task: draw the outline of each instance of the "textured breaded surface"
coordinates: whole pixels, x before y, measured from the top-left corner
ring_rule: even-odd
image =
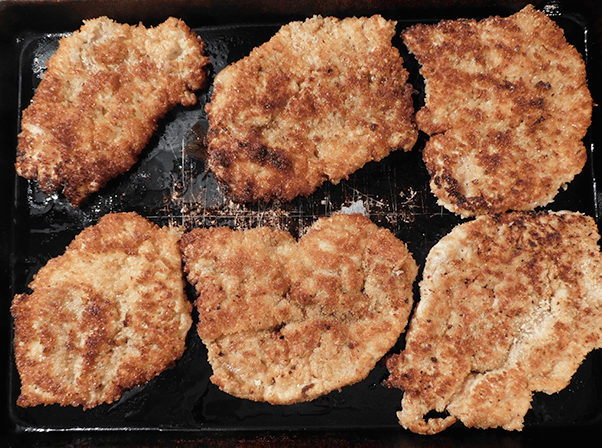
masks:
[[[16,404],[25,407],[55,403],[89,408],[119,399],[124,390],[143,384],[173,364],[184,352],[186,335],[192,324],[191,313],[192,305],[185,296],[179,243],[181,229],[168,227],[161,228],[135,213],[106,214],[98,224],[84,229],[67,248],[64,254],[48,261],[39,271],[30,285],[33,293],[16,295],[11,308],[15,326],[14,351],[21,382],[21,393]]]
[[[236,231],[226,227],[194,230],[182,237],[182,248],[188,280],[194,285],[199,296],[195,303],[199,312],[198,333],[208,349],[209,361],[213,369],[211,380],[224,391],[238,397],[275,404],[288,404],[309,400],[364,379],[375,365],[395,343],[405,328],[412,305],[412,287],[418,268],[405,245],[387,230],[379,227],[362,215],[336,215],[318,220],[297,243],[287,232],[266,227]]]
[[[422,155],[432,180],[430,184],[441,205],[463,216],[502,212],[508,210],[530,210],[551,202],[560,188],[572,180],[583,168],[587,155],[582,140],[591,121],[592,101],[587,85],[585,65],[578,51],[566,42],[563,31],[543,13],[529,6],[508,18],[492,17],[479,22],[472,20],[444,21],[436,25],[417,25],[403,32],[403,40],[422,65],[420,70],[426,81],[426,104],[417,114],[416,120],[419,128],[431,136]]]
[[[208,135],[209,156],[208,166],[233,200],[240,202],[267,202],[275,199],[289,201],[299,195],[309,195],[326,180],[337,183],[372,160],[379,161],[395,149],[411,150],[418,135],[413,120],[412,87],[406,83],[408,76],[398,51],[391,44],[396,22],[386,20],[381,17],[336,19],[315,16],[303,22],[292,22],[284,26],[266,43],[255,49],[245,58],[225,68],[216,77],[211,101],[206,107],[210,127]]]
[[[552,394],[565,388],[589,351],[602,346],[602,265],[596,224],[592,218],[572,212],[535,214],[518,212],[494,216],[484,216],[458,226],[436,244],[428,255],[420,287],[421,298],[409,327],[405,350],[386,361],[390,372],[389,385],[405,390],[398,419],[404,427],[418,433],[437,433],[460,419],[466,426],[482,428],[502,427],[508,430],[521,430],[534,390]],[[424,419],[430,410],[449,413],[448,417]]]
[[[16,168],[19,175],[36,180],[44,192],[51,193],[62,189],[67,199],[76,207],[87,197],[101,188],[110,179],[129,170],[135,163],[157,126],[157,120],[176,104],[193,105],[197,100],[193,92],[204,84],[206,77],[204,67],[210,60],[203,55],[204,44],[182,21],[172,18],[154,28],[119,24],[105,17],[86,21],[79,31],[60,40],[58,50],[48,61],[47,68],[30,105],[23,112],[17,155]]]

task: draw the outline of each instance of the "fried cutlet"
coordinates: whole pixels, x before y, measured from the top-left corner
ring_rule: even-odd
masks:
[[[199,313],[198,333],[208,350],[208,358],[213,370],[211,381],[224,391],[237,397],[277,404],[290,404],[309,400],[364,379],[404,332],[413,301],[412,287],[418,268],[405,245],[386,229],[380,228],[363,215],[340,214],[318,220],[298,242],[288,232],[267,227],[233,231],[228,227],[197,229],[183,236],[181,244],[188,279],[195,287],[199,297],[195,303]]]
[[[82,406],[87,409],[117,400],[125,390],[145,383],[172,365],[184,352],[186,335],[192,324],[191,313],[192,305],[185,296],[179,240],[183,231],[175,227],[159,227],[136,213],[105,214],[96,225],[84,229],[67,248],[64,254],[52,259],[37,273],[29,286],[33,292],[15,295],[11,309],[14,320],[14,352],[21,383],[21,393],[16,403],[23,407],[57,403],[64,406]]]
[[[234,202],[268,202],[274,200],[289,201],[299,195],[308,196],[327,180],[335,184],[371,161],[379,161],[396,149],[410,150],[418,137],[413,118],[412,87],[407,83],[408,75],[399,52],[391,43],[396,24],[377,15],[369,18],[337,18],[315,16],[303,22],[292,22],[284,26],[266,43],[256,48],[245,58],[228,66],[216,76],[212,98],[206,109],[209,121],[208,142],[208,167],[225,187],[226,192]]]
[[[464,217],[513,210],[527,211],[550,203],[561,189],[583,169],[587,156],[582,140],[591,122],[592,100],[586,82],[585,64],[579,52],[567,42],[562,29],[543,13],[529,6],[508,18],[492,17],[480,21],[470,20],[443,21],[435,25],[420,24],[403,31],[402,38],[421,65],[420,71],[425,81],[425,106],[418,111],[416,118],[419,129],[430,135],[422,156],[431,178],[430,185],[440,205]]]
[[[587,354],[593,349],[602,347],[602,264],[597,226],[592,218],[574,212],[546,213],[515,212],[501,215],[483,216],[458,226],[438,242],[428,254],[420,287],[421,298],[410,323],[405,350],[386,361],[391,374],[387,384],[404,390],[402,409],[398,414],[400,424],[414,432],[424,434],[438,433],[459,420],[469,427],[487,428],[502,427],[508,430],[521,430],[534,392],[556,393],[566,387]],[[449,414],[442,417],[426,418],[430,411]]]
[[[154,29],[117,23],[105,17],[85,21],[80,30],[60,40],[58,50],[48,61],[47,68],[30,104],[23,112],[17,152],[16,169],[18,174],[28,179],[36,180],[41,190],[47,193],[63,190],[64,195],[74,207],[78,207],[89,195],[97,191],[111,179],[131,168],[155,131],[158,120],[177,104],[188,106],[195,104],[197,99],[193,92],[205,84],[206,76],[204,67],[210,62],[203,54],[205,44],[181,21],[172,17]]]

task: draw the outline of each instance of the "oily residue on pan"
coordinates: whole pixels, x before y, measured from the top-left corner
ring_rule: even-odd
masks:
[[[259,226],[269,226],[279,228],[286,228],[285,222],[290,218],[290,213],[275,205],[259,205],[247,206],[243,204],[237,204],[227,199],[212,174],[205,171],[206,149],[205,140],[206,126],[205,122],[198,122],[193,127],[188,136],[183,139],[179,161],[174,161],[174,167],[171,173],[172,182],[169,194],[164,197],[163,213],[175,224],[183,225],[188,228],[228,225],[237,228],[251,228]]]
[[[163,214],[173,222],[189,228],[227,225],[239,229],[267,226],[286,230],[299,238],[317,218],[342,211],[361,203],[361,212],[378,224],[392,229],[414,223],[417,217],[428,214],[427,199],[429,192],[416,187],[408,180],[406,171],[395,168],[398,163],[373,163],[336,185],[325,184],[309,197],[300,197],[290,202],[275,201],[255,204],[238,203],[229,199],[221,186],[206,168],[207,149],[205,140],[207,124],[204,120],[199,120],[183,140],[171,172],[171,188],[164,198]],[[400,165],[408,161],[400,160]]]

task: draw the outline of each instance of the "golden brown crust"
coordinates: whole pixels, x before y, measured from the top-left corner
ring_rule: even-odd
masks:
[[[158,119],[176,104],[193,105],[197,99],[193,92],[203,86],[206,80],[205,66],[210,62],[203,54],[205,44],[182,21],[172,18],[154,28],[119,24],[105,17],[86,21],[82,27],[72,35],[61,39],[57,52],[48,60],[47,69],[36,91],[32,102],[23,112],[17,155],[16,167],[18,174],[28,179],[36,180],[43,192],[50,193],[63,189],[66,197],[75,208],[92,193],[97,191],[110,179],[127,171],[135,162],[156,128]]]
[[[602,346],[602,261],[598,244],[599,235],[594,219],[574,212],[532,214],[516,212],[495,216],[482,216],[458,226],[433,247],[427,258],[420,287],[421,299],[410,322],[405,350],[386,361],[391,374],[387,384],[404,390],[402,409],[398,414],[401,424],[414,432],[428,434],[439,432],[458,420],[469,426],[484,428],[499,426],[509,430],[521,430],[534,391],[554,393],[566,387],[588,352]],[[449,413],[448,417],[424,419],[430,410]]]
[[[11,308],[15,326],[14,341],[15,358],[22,385],[17,404],[24,407],[57,403],[63,406],[82,406],[86,409],[119,399],[124,390],[143,384],[169,367],[181,356],[185,348],[185,339],[192,322],[190,315],[192,306],[185,296],[179,245],[181,230],[176,228],[161,228],[135,213],[106,214],[97,225],[84,229],[67,248],[64,254],[50,260],[35,276],[30,286],[32,293],[16,295]]]
[[[430,184],[441,205],[464,217],[510,210],[529,210],[550,203],[560,188],[572,180],[583,168],[587,155],[582,141],[591,122],[592,99],[586,83],[585,65],[578,51],[567,43],[562,30],[543,13],[530,6],[507,18],[492,17],[479,22],[472,20],[443,21],[436,25],[417,25],[403,32],[404,42],[419,60],[426,83],[426,105],[417,113],[416,120],[420,129],[431,135],[423,155],[431,180]]]
[[[372,160],[379,161],[395,149],[411,150],[416,140],[417,131],[413,122],[412,88],[407,82],[408,74],[397,49],[390,45],[396,24],[381,17],[336,19],[316,16],[303,22],[292,22],[284,26],[268,42],[253,50],[249,56],[225,68],[216,76],[212,100],[206,107],[210,127],[208,135],[209,153],[208,165],[232,199],[238,202],[267,202],[275,199],[289,201],[299,195],[309,195],[326,180],[337,183]]]
[[[379,228],[363,215],[336,215],[330,218],[319,219],[297,243],[287,232],[265,227],[235,232],[228,227],[195,230],[183,236],[181,243],[188,280],[194,285],[199,296],[195,303],[199,313],[198,333],[208,348],[208,357],[213,369],[211,380],[227,393],[243,398],[275,404],[288,404],[309,400],[365,378],[376,363],[394,344],[404,330],[412,305],[412,287],[418,268],[405,245],[385,229]]]

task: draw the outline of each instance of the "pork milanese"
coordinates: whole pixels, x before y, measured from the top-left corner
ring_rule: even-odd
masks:
[[[256,48],[246,57],[220,71],[216,77],[211,101],[206,107],[209,122],[208,141],[208,167],[224,186],[229,197],[237,202],[268,202],[274,200],[289,201],[299,195],[308,196],[327,180],[335,184],[371,161],[379,161],[396,149],[410,150],[418,137],[413,121],[412,87],[407,83],[408,75],[399,52],[391,43],[396,23],[377,16],[340,19],[316,16],[303,22],[292,22],[282,27],[268,42]]]
[[[172,365],[184,352],[186,335],[192,324],[191,314],[192,306],[185,295],[179,241],[183,229],[172,227],[161,228],[135,213],[106,214],[96,225],[84,229],[67,248],[64,254],[52,259],[37,273],[29,286],[33,292],[15,295],[11,309],[14,320],[14,350],[17,368],[21,379],[21,393],[16,403],[23,407],[52,404],[80,406],[87,409],[119,399],[125,390],[145,383]]]
[[[400,424],[416,433],[429,434],[440,432],[458,420],[470,427],[487,428],[502,427],[508,430],[521,430],[534,392],[556,393],[566,387],[587,354],[593,349],[602,347],[602,261],[598,243],[599,235],[593,218],[575,212],[523,213],[517,212],[493,216],[482,216],[456,227],[436,244],[428,254],[420,287],[420,300],[409,325],[405,350],[387,360],[390,376],[387,384],[404,390],[402,409],[398,414]],[[426,418],[429,411],[437,411],[448,416]]]
[[[193,92],[203,86],[206,80],[205,66],[210,62],[203,54],[205,43],[180,20],[171,18],[154,28],[116,23],[105,16],[86,21],[78,31],[60,40],[58,50],[48,61],[47,68],[30,104],[23,112],[17,152],[16,169],[19,175],[36,181],[43,192],[50,193],[62,190],[65,196],[75,208],[91,194],[99,190],[106,182],[131,168],[155,131],[158,120],[177,104],[188,106],[195,104],[197,99]]]
[[[195,286],[198,297],[195,303],[199,313],[198,333],[208,350],[208,358],[213,370],[211,381],[224,391],[237,397],[276,404],[288,404],[310,400],[364,379],[404,332],[413,301],[412,287],[418,268],[405,245],[386,229],[380,228],[363,215],[355,214],[320,218],[298,242],[288,232],[267,227],[235,231],[227,227],[196,229],[184,235],[181,243],[188,280]]]
[[[481,21],[463,20],[443,21],[435,25],[420,24],[403,31],[402,38],[421,65],[420,72],[425,80],[425,106],[418,111],[416,118],[419,128],[431,136],[423,152],[423,157],[431,178],[430,185],[440,204],[463,217],[514,210],[527,211],[550,203],[560,189],[571,181],[583,169],[587,156],[582,140],[591,122],[592,99],[586,83],[585,63],[578,51],[566,41],[562,29],[543,13],[529,6],[508,18],[491,17]]]

